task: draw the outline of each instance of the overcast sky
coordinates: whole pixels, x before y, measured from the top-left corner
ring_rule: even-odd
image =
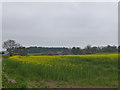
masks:
[[[69,2],[65,3],[64,2],[58,3],[59,2],[53,3],[54,2],[46,3],[36,3],[30,2],[26,3],[22,3],[18,2],[20,3],[3,3],[3,19],[3,24],[2,22],[3,28],[3,41],[10,39],[16,40],[16,41],[25,46],[59,46],[57,47],[64,46],[68,47],[77,46],[84,47],[89,44],[92,45],[100,46],[105,45],[117,45],[118,43],[118,18],[117,3],[109,3],[101,2],[91,3],[93,2],[87,3],[80,2],[78,3]]]

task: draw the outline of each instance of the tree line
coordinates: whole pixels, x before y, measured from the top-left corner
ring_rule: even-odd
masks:
[[[108,45],[106,46],[102,46],[100,47],[88,45],[84,48],[83,49],[79,47],[74,47],[70,48],[64,47],[36,47],[38,46],[32,47],[27,47],[27,48],[22,46],[22,45],[18,43],[14,40],[8,40],[4,42],[3,43],[3,48],[7,49],[5,50],[8,51],[10,56],[16,55],[20,55],[25,56],[31,53],[32,55],[32,53],[36,53],[36,55],[77,55],[92,54],[101,54],[112,53],[116,53],[120,52],[120,45],[119,47],[115,46]]]
[[[116,46],[112,46],[108,45],[103,47],[99,47],[93,46],[93,47],[89,45],[87,46],[83,49],[82,49],[79,47],[66,48],[64,47],[59,48],[49,47],[50,48],[46,47],[28,47],[27,49],[29,54],[30,53],[38,53],[42,55],[43,53],[43,55],[46,54],[50,55],[51,53],[51,55],[54,54],[52,55],[56,54],[69,55],[73,55],[71,54],[76,55],[91,54],[98,54],[113,53],[118,53],[118,47]]]

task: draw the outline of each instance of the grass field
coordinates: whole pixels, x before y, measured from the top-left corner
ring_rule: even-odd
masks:
[[[107,87],[118,87],[118,54],[105,54],[100,55],[96,54],[98,55],[69,55],[49,56],[20,56],[4,57],[3,60],[3,87],[12,88],[57,88],[71,88],[90,87],[100,87],[98,88]]]
[[[2,58],[0,54],[0,88],[2,88]]]

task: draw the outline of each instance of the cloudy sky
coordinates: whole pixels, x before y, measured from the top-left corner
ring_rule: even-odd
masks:
[[[25,3],[20,2],[18,3],[3,3],[3,15],[3,20],[2,24],[3,28],[2,30],[3,32],[2,37],[3,35],[3,41],[10,39],[16,40],[18,42],[25,46],[59,46],[57,47],[63,46],[68,47],[77,46],[84,47],[89,44],[92,45],[100,46],[105,45],[117,45],[118,43],[118,18],[117,3],[113,3],[97,2],[96,3],[90,2],[80,2],[76,3],[70,2],[64,3],[66,2],[58,2],[52,3],[54,2],[41,3],[43,2],[35,3],[31,2]]]

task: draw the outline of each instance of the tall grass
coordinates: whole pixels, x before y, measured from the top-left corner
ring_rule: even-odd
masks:
[[[18,79],[18,83],[25,83],[25,81],[30,81],[28,80],[37,81],[43,80],[47,81],[52,80],[59,81],[63,81],[76,84],[81,86],[94,87],[117,87],[118,85],[118,55],[116,54],[111,54],[109,55],[73,55],[55,56],[14,56],[9,58],[5,58],[3,61],[4,73],[5,71],[8,76],[9,77],[14,79],[17,81]],[[26,83],[25,85],[27,85]]]

